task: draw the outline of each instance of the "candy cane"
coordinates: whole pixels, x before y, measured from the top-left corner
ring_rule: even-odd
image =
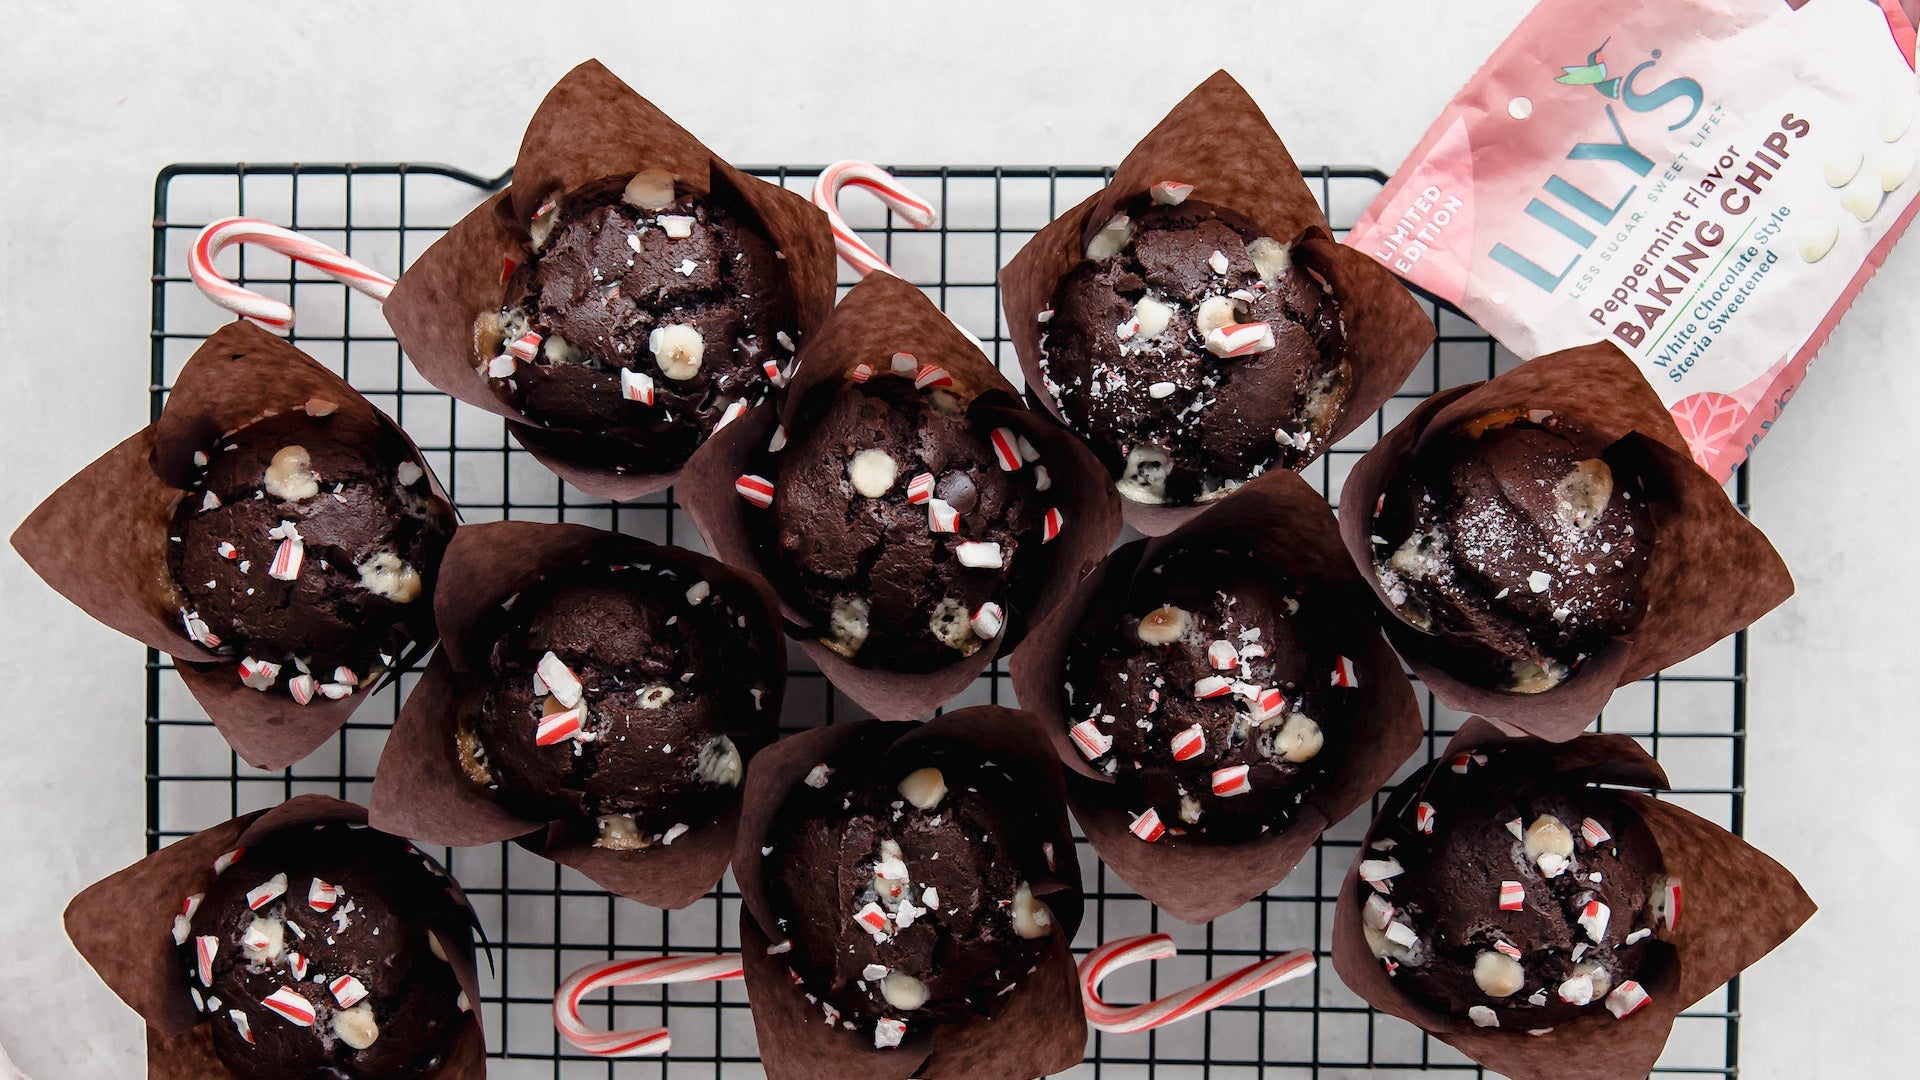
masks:
[[[939,216],[931,205],[901,185],[893,176],[874,164],[855,160],[846,160],[830,164],[816,179],[811,198],[828,216],[839,255],[863,276],[874,272],[895,273],[884,259],[858,236],[841,215],[838,204],[841,189],[850,185],[867,190],[916,229],[924,230],[936,224]]]
[[[1125,1034],[1148,1030],[1183,1020],[1307,974],[1317,964],[1312,950],[1302,950],[1269,959],[1150,1002],[1129,1006],[1109,1005],[1098,996],[1098,985],[1108,976],[1128,965],[1171,957],[1177,952],[1168,934],[1155,934],[1117,940],[1096,949],[1081,962],[1079,972],[1088,1021],[1098,1030]]]
[[[198,234],[189,256],[189,273],[196,286],[214,303],[276,331],[291,327],[294,317],[290,306],[228,282],[215,267],[214,260],[229,245],[255,243],[315,268],[374,299],[384,302],[396,282],[333,248],[288,229],[257,219],[231,216],[211,223]]]
[[[553,1012],[556,1029],[571,1045],[587,1053],[603,1057],[663,1056],[671,1047],[671,1036],[665,1027],[606,1032],[586,1024],[579,1011],[582,997],[617,986],[732,980],[742,978],[742,964],[738,954],[707,957],[663,957],[601,963],[581,968],[562,981],[554,997]]]

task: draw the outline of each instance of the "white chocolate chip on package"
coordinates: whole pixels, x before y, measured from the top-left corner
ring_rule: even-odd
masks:
[[[1462,310],[1524,358],[1604,340],[1631,358],[1672,414],[1696,461],[1718,478],[1728,478],[1776,419],[1828,334],[1914,216],[1919,185],[1910,184],[1920,133],[1912,4],[1766,0],[1542,0],[1442,113],[1345,241]],[[1488,109],[1485,103],[1523,100],[1529,108]]]

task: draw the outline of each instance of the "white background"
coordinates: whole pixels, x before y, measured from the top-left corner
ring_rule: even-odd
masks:
[[[729,159],[744,163],[815,162],[853,155],[891,163],[1110,163],[1195,82],[1224,65],[1249,87],[1302,162],[1397,165],[1439,108],[1529,7],[1527,0],[1189,3],[881,2],[566,5],[454,3],[293,5],[149,0],[119,6],[6,2],[0,181],[0,316],[7,372],[0,395],[0,526],[8,530],[65,477],[145,422],[153,174],[170,161],[437,160],[491,174],[509,164],[523,125],[546,88],[577,61],[594,54]],[[1896,250],[1816,363],[1810,381],[1757,456],[1754,513],[1795,571],[1800,594],[1754,630],[1748,836],[1796,871],[1824,910],[1747,978],[1743,1077],[1892,1077],[1911,1062],[1894,1014],[1913,1020],[1907,902],[1920,888],[1911,777],[1920,735],[1907,694],[1919,639],[1913,613],[1914,478],[1920,471],[1910,416],[1919,400],[1920,239]],[[39,1080],[138,1076],[140,1035],[135,1016],[98,984],[64,939],[58,913],[72,892],[142,854],[141,650],[62,602],[7,551],[0,560],[0,945],[0,1042]]]

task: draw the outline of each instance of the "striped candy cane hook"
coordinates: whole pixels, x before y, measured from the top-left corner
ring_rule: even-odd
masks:
[[[1128,965],[1171,957],[1177,952],[1169,935],[1155,934],[1117,940],[1097,948],[1082,961],[1079,971],[1089,1024],[1102,1031],[1125,1034],[1148,1030],[1179,1021],[1305,975],[1313,970],[1317,963],[1311,950],[1302,950],[1268,959],[1156,1000],[1133,1006],[1112,1006],[1098,997],[1098,984],[1108,976]]]
[[[868,191],[916,229],[925,230],[938,222],[937,212],[931,205],[904,187],[890,174],[876,165],[859,160],[843,160],[827,166],[816,180],[810,199],[828,215],[838,254],[863,277],[876,271],[892,274],[892,269],[878,253],[863,241],[847,223],[837,207],[842,188],[853,186]]]
[[[556,1029],[575,1048],[600,1057],[635,1057],[664,1055],[671,1047],[671,1037],[667,1027],[605,1032],[586,1023],[580,1014],[581,998],[617,986],[732,980],[742,978],[742,965],[738,954],[707,957],[663,957],[602,963],[580,968],[561,983],[554,997],[553,1012]]]
[[[243,243],[257,244],[317,269],[376,300],[384,301],[394,286],[394,281],[331,247],[293,231],[256,218],[232,217],[213,222],[198,234],[189,255],[190,278],[212,302],[275,331],[291,327],[294,317],[291,306],[237,286],[225,279],[214,266],[214,260],[226,247]]]

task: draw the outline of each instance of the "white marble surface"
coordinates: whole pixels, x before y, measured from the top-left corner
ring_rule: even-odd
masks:
[[[1109,162],[1183,92],[1219,65],[1231,68],[1260,100],[1302,162],[1397,164],[1447,97],[1529,6],[1525,0],[1187,4],[1031,2],[602,4],[586,32],[564,30],[532,4],[456,3],[288,5],[147,0],[138,4],[13,8],[7,53],[0,294],[9,379],[0,406],[0,525],[8,529],[71,472],[145,421],[152,177],[164,163],[193,160],[440,160],[490,172],[504,166],[540,93],[577,60],[595,54],[728,157],[741,162],[819,161],[847,155],[901,163]],[[1756,1078],[1893,1076],[1912,1068],[1906,1042],[1885,1030],[1906,997],[1898,991],[1899,900],[1920,888],[1908,790],[1920,732],[1901,708],[1919,647],[1900,552],[1917,519],[1904,485],[1920,468],[1910,416],[1920,391],[1912,344],[1920,335],[1920,241],[1908,241],[1867,290],[1760,454],[1754,512],[1796,572],[1801,594],[1754,630],[1748,835],[1800,874],[1825,910],[1746,980],[1742,1075]],[[138,1075],[139,1026],[69,949],[58,916],[71,892],[141,853],[140,682],[93,673],[133,670],[140,650],[67,606],[10,555],[0,559],[0,680],[13,694],[0,728],[0,869],[0,1039],[23,1070],[44,1080]]]

